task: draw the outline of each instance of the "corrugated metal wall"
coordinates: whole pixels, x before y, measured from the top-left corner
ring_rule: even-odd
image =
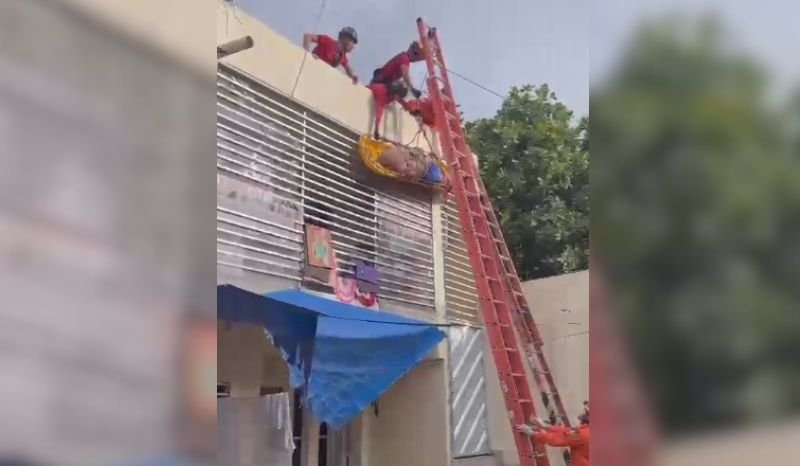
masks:
[[[353,177],[352,164],[356,156],[358,134],[302,106],[283,95],[228,67],[221,67],[218,72],[217,166],[218,170],[218,258],[220,280],[264,284],[277,281],[274,287],[300,281],[303,261],[303,223],[308,220],[331,229],[340,267],[350,266],[355,258],[375,263],[381,275],[381,298],[433,312],[434,294],[432,250],[432,223],[430,199],[417,199],[408,195],[379,191]]]
[[[460,224],[454,200],[452,200],[442,208],[442,215],[444,238],[445,291],[448,318],[452,321],[480,325],[481,321],[478,311],[478,301],[472,272],[464,241],[462,237]]]
[[[483,360],[485,344],[483,329],[464,326],[449,328],[451,379],[451,408],[452,418],[451,422],[453,434],[452,451],[454,457],[472,456],[490,453],[485,375]]]

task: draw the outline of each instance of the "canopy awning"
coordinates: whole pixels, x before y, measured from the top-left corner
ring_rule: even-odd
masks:
[[[308,382],[305,392],[308,405],[316,418],[334,428],[341,427],[381,395],[394,383],[418,363],[441,342],[446,335],[431,324],[422,321],[360,308],[298,290],[284,290],[260,296],[230,285],[220,285],[218,289],[218,320],[262,325],[267,329],[289,365],[292,387],[303,386],[306,374]]]

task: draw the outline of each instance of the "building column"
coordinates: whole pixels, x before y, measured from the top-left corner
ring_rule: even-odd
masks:
[[[444,228],[443,207],[442,203],[443,197],[441,193],[435,193],[432,204],[432,229],[433,245],[432,243],[435,294],[434,300],[436,315],[436,320],[443,323],[447,322],[444,249],[445,249],[444,236],[445,232]],[[442,406],[445,415],[447,432],[445,449],[446,449],[448,461],[452,460],[452,437],[451,416],[452,412],[450,382],[449,337],[438,347],[437,356],[443,360],[440,372],[442,379],[442,386],[446,392],[444,397],[447,401],[447,406]],[[432,142],[434,147],[439,148],[439,140],[434,131]]]
[[[319,436],[320,426],[316,419],[311,414],[309,409],[303,409],[302,439],[301,466],[318,466],[319,442]]]

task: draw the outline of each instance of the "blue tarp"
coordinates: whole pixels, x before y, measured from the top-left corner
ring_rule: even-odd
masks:
[[[275,344],[281,351],[287,363],[293,371],[307,372],[310,368],[317,323],[317,313],[304,309],[298,309],[294,312],[286,312],[281,303],[272,300],[231,285],[218,285],[217,290],[217,316],[219,320],[235,323],[248,323],[262,326],[269,330]]]
[[[218,319],[227,321],[260,324],[268,330],[289,364],[292,386],[303,386],[305,373],[309,376],[305,392],[308,405],[316,418],[334,428],[341,427],[381,395],[395,382],[426,356],[445,337],[444,333],[428,323],[391,314],[372,311],[296,290],[279,291],[259,296],[229,285],[218,286]]]

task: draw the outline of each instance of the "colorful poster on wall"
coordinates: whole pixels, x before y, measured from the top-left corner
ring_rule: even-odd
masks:
[[[330,230],[315,225],[307,224],[305,228],[306,233],[307,261],[308,265],[332,270],[335,266],[335,259]]]
[[[323,285],[325,293],[332,293],[338,301],[346,303],[374,309],[378,309],[378,274],[374,268],[361,263],[361,277],[358,277],[359,271],[358,265],[354,270],[343,270],[338,265],[331,232],[324,228],[308,223],[305,228],[306,236],[306,263],[304,276],[306,285],[313,289],[318,287],[312,285]]]

